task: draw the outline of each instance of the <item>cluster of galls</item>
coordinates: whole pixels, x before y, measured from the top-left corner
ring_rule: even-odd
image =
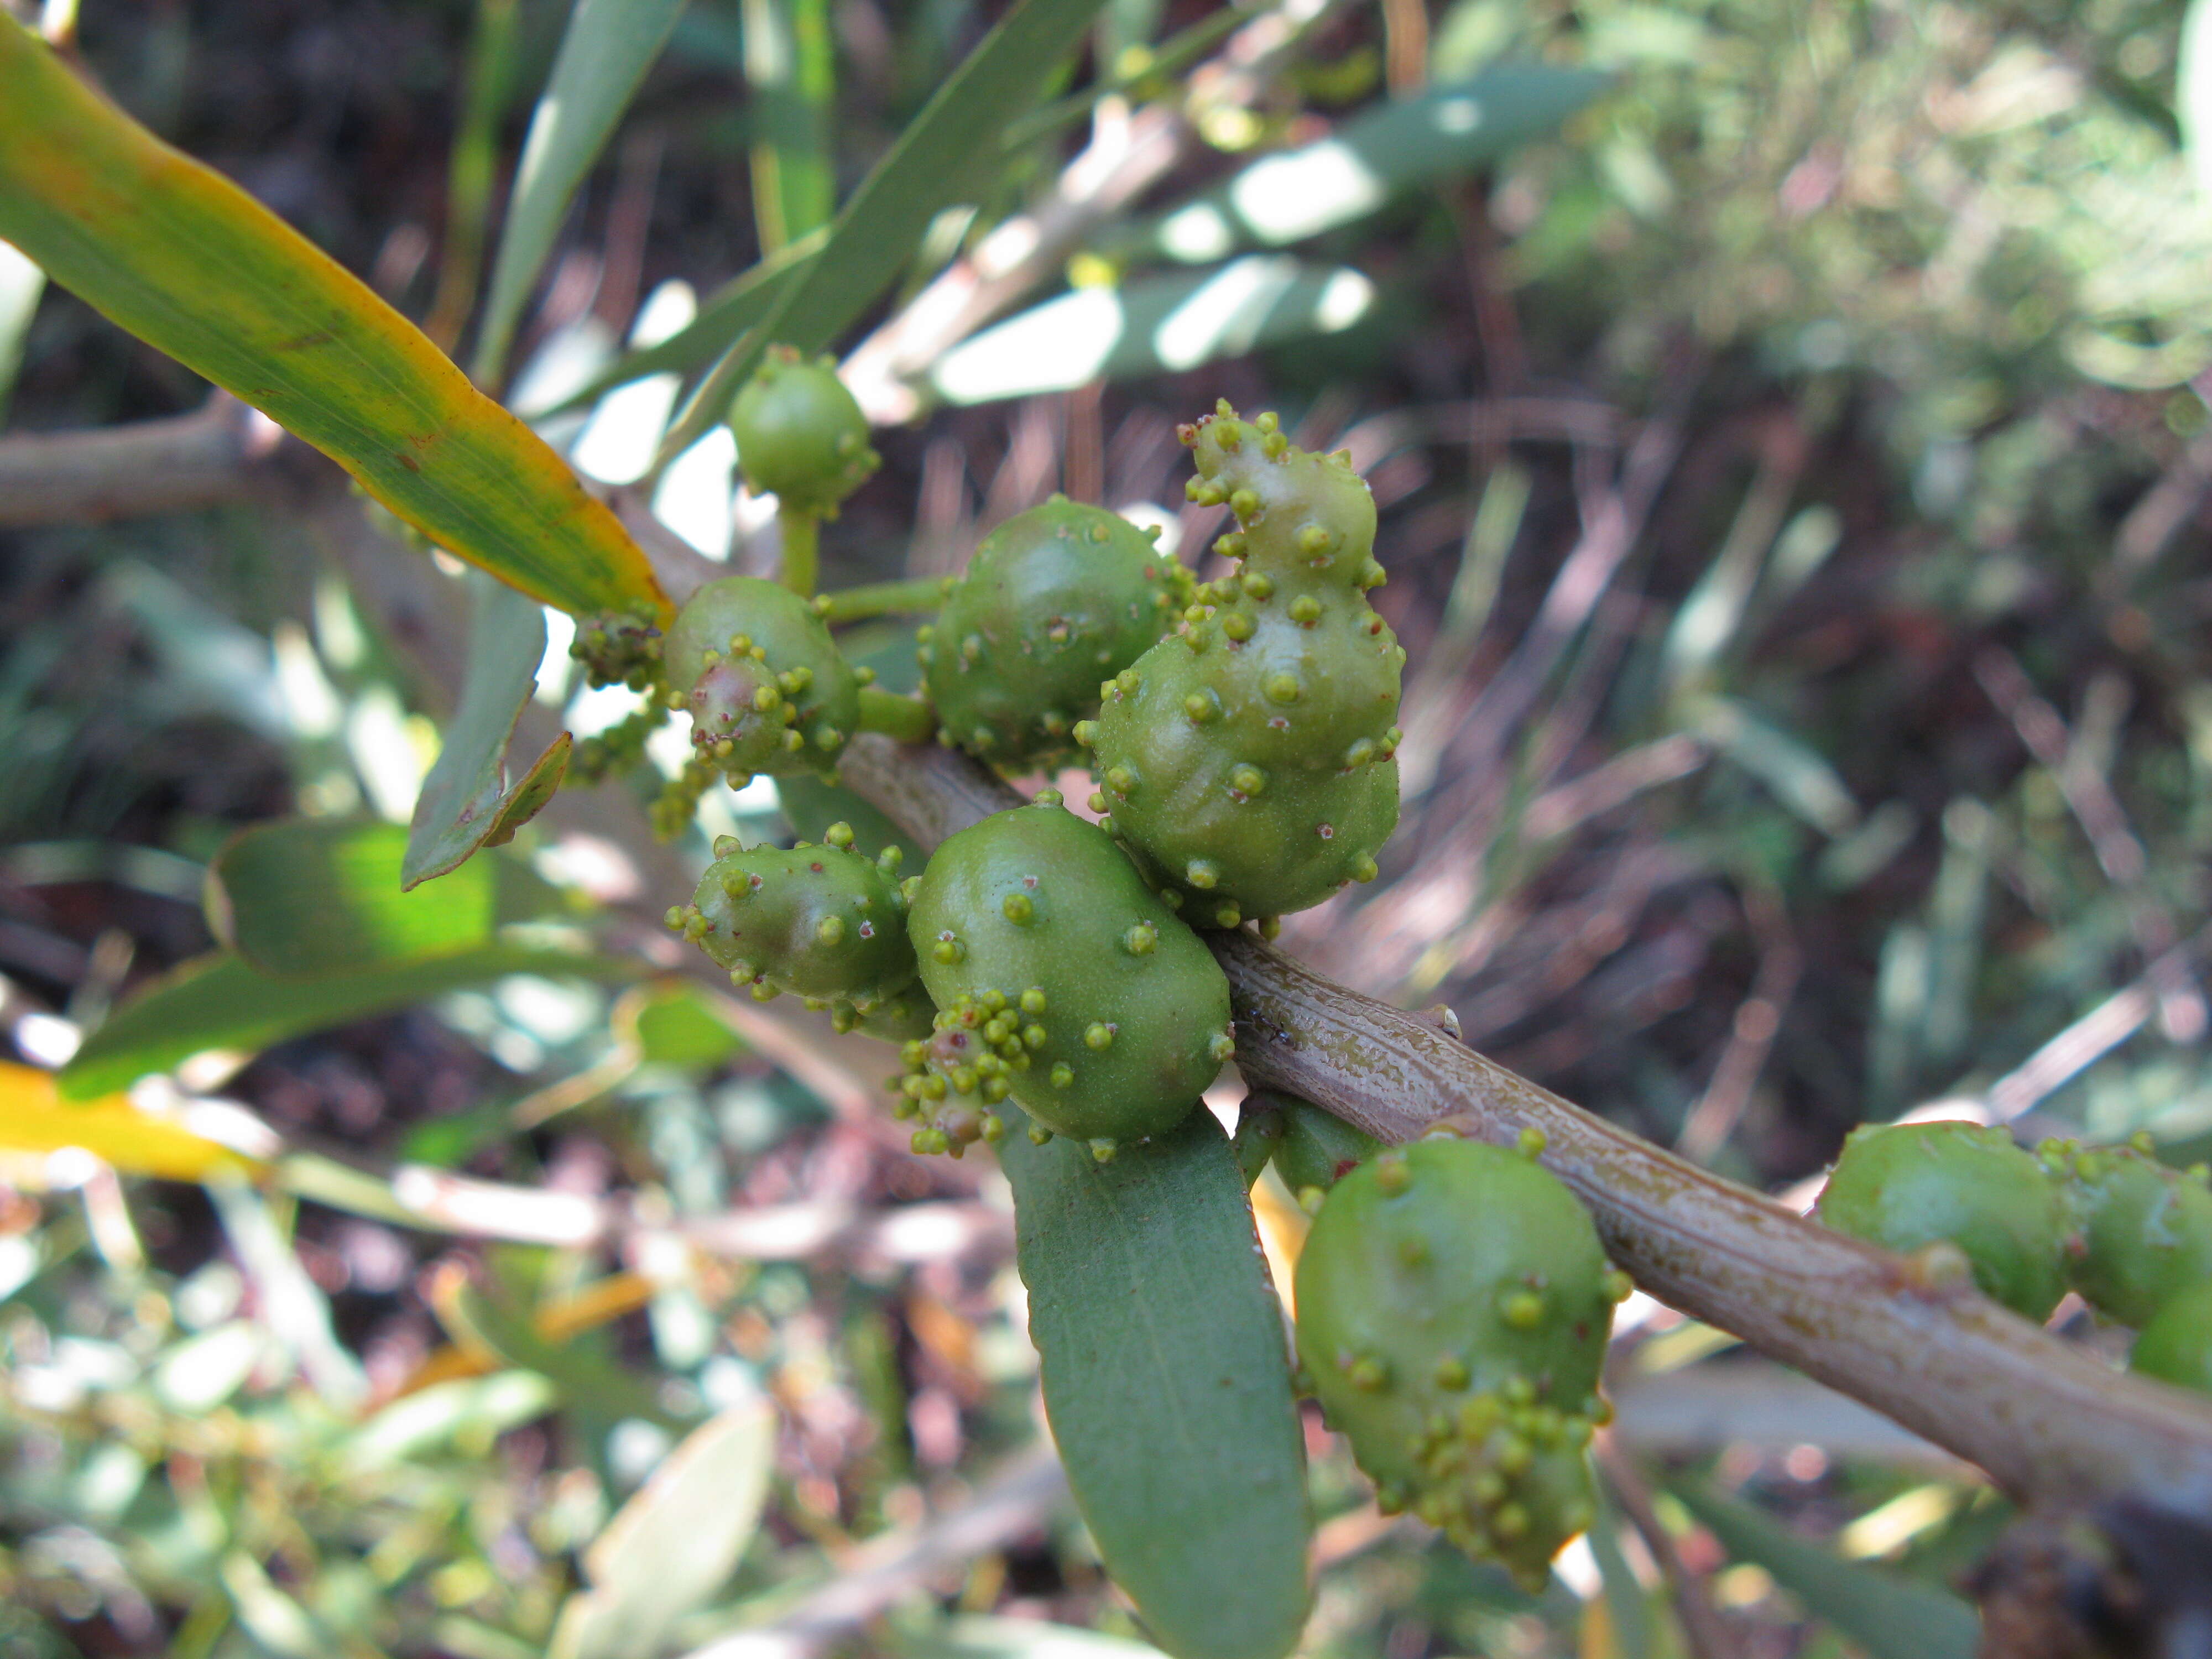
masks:
[[[1531,1588],[1541,1587],[1551,1557],[1591,1520],[1594,1501],[1584,1453],[1593,1432],[1611,1413],[1596,1390],[1613,1307],[1629,1291],[1626,1277],[1608,1267],[1587,1211],[1534,1160],[1542,1137],[1531,1134],[1516,1152],[1443,1136],[1378,1154],[1342,1175],[1321,1204],[1296,1271],[1297,1336],[1303,1378],[1372,1480],[1385,1510],[1411,1510],[1472,1555],[1497,1559]]]
[[[1850,1136],[1818,1203],[1817,1217],[1836,1230],[1911,1256],[1931,1281],[1950,1273],[2027,1317],[2041,1322],[2070,1286],[2102,1315],[2137,1329],[2132,1370],[2212,1393],[2212,1176],[2202,1166],[2184,1172],[2159,1164],[2146,1136],[2126,1146],[2085,1150],[2072,1141],[2046,1141],[2031,1154],[2001,1127],[1932,1122],[1863,1127]]]
[[[1162,895],[1199,926],[1230,927],[1313,906],[1349,882],[1370,880],[1398,815],[1397,716],[1404,652],[1365,596],[1385,575],[1372,555],[1376,516],[1371,494],[1344,455],[1313,455],[1291,445],[1272,413],[1245,423],[1224,401],[1215,416],[1180,430],[1200,469],[1188,489],[1193,501],[1231,507],[1239,528],[1218,540],[1215,550],[1238,562],[1232,576],[1194,589],[1178,629],[1101,687],[1101,714],[1075,732],[1091,750],[1099,791],[1093,805]]]
[[[1048,1033],[1041,1022],[1048,1011],[1048,999],[1042,987],[1032,987],[1013,1000],[994,989],[977,997],[963,994],[952,1006],[936,1014],[929,1037],[909,1040],[901,1047],[904,1073],[890,1080],[895,1117],[921,1121],[910,1142],[917,1154],[945,1153],[957,1159],[976,1140],[995,1144],[1005,1133],[1004,1119],[992,1109],[1008,1100],[1015,1077],[1031,1069],[1033,1054],[1045,1045]],[[1032,1124],[1031,1137],[1042,1142],[1051,1132]]]
[[[645,693],[659,685],[663,635],[654,613],[641,606],[632,611],[604,612],[580,618],[568,653],[583,666],[587,684],[596,688],[618,684]]]

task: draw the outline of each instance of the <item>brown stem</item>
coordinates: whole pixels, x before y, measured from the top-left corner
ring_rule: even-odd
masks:
[[[1846,1238],[1668,1153],[1486,1060],[1419,1018],[1333,983],[1243,931],[1206,935],[1231,981],[1240,1067],[1249,1083],[1303,1096],[1383,1139],[1405,1142],[1443,1125],[1489,1141],[1510,1142],[1528,1128],[1546,1136],[1545,1162],[1590,1207],[1613,1256],[1649,1292],[1869,1405],[1984,1468],[2017,1498],[2074,1506],[2130,1492],[2201,1510],[2212,1508],[2212,1402],[2113,1371],[2096,1356],[2045,1333],[1959,1285],[1927,1283],[1904,1260]],[[1002,782],[957,752],[858,738],[847,748],[843,780],[927,845],[1020,799]]]
[[[0,441],[0,529],[101,520],[199,508],[244,497],[254,485],[255,464],[274,454],[283,435],[236,399],[219,392],[193,413],[103,429],[14,434]]]

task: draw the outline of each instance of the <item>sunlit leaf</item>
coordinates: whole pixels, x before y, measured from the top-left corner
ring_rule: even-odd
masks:
[[[495,917],[495,878],[489,866],[473,866],[430,892],[409,893],[400,886],[410,834],[399,826],[371,821],[283,820],[241,831],[220,852],[209,869],[209,908],[218,938],[254,969],[270,975],[312,975],[359,969],[468,950],[490,942]]]
[[[234,955],[223,951],[183,963],[122,1005],[89,1038],[57,1079],[64,1098],[82,1099],[124,1087],[205,1051],[226,1051],[248,1055],[292,1036],[408,1006],[447,992],[518,974],[621,981],[643,973],[639,963],[551,950],[495,945],[421,960],[404,961],[301,979],[276,979],[257,973]]]
[[[1104,0],[1018,0],[969,56],[956,69],[842,209],[817,264],[806,279],[786,286],[762,323],[719,362],[662,444],[664,459],[682,453],[721,416],[733,392],[770,342],[787,343],[810,353],[825,348],[898,277],[936,214],[972,186],[975,166],[997,154],[995,141],[1006,125],[1035,103],[1048,70],[1074,49]]]
[[[913,1659],[1158,1659],[1160,1650],[1140,1642],[1096,1631],[1032,1619],[965,1617],[951,1620],[939,1628],[914,1633],[891,1632],[898,1652]]]
[[[1254,161],[1225,185],[1165,214],[1136,237],[1137,246],[1187,263],[1212,263],[1248,245],[1285,246],[1365,216],[1401,192],[1495,159],[1519,144],[1543,135],[1590,101],[1610,83],[1610,76],[1588,70],[1533,64],[1494,67],[1470,79],[1391,101],[1345,123],[1328,139]]]
[[[532,432],[477,390],[422,334],[367,287],[220,174],[171,149],[91,91],[21,24],[0,15],[0,234],[110,319],[236,394],[339,462],[380,501],[435,542],[549,605],[577,612],[665,601],[644,557],[614,517]]]
[[[1779,1520],[1694,1483],[1684,1482],[1673,1488],[1683,1503],[1735,1558],[1762,1566],[1815,1616],[1831,1624],[1876,1659],[1972,1659],[1979,1650],[1979,1617],[1971,1604],[1937,1588],[1890,1572],[1848,1561],[1791,1534]]]
[[[571,739],[563,732],[510,788],[505,757],[516,723],[532,696],[547,634],[542,608],[514,589],[482,579],[471,584],[473,604],[462,693],[435,763],[424,781],[407,837],[400,878],[406,889],[453,871],[482,846],[502,844],[550,798],[565,773]]]
[[[966,404],[1077,387],[1101,379],[1117,380],[1183,370],[1283,342],[1340,331],[1366,318],[1375,307],[1376,289],[1364,276],[1346,267],[1310,267],[1287,255],[1249,255],[1205,273],[1138,278],[1115,287],[1079,288],[969,337],[940,359],[931,377],[937,391],[952,403]]]
[[[1228,1139],[1209,1112],[1198,1109],[1174,1132],[1097,1164],[1084,1144],[1061,1138],[1035,1146],[1018,1113],[1000,1150],[1016,1200],[1018,1263],[1030,1296],[1030,1331],[1041,1357],[1046,1412],[1076,1500],[1114,1579],[1136,1604],[1149,1632],[1176,1659],[1279,1659],[1296,1645],[1307,1611],[1306,1553],[1310,1530],[1301,1428],[1291,1395],[1280,1307],[1267,1279],[1240,1171]]]
[[[584,1553],[583,1565],[591,1586],[566,1604],[548,1649],[549,1659],[631,1659],[659,1652],[672,1623],[708,1600],[732,1574],[757,1528],[773,1466],[776,1420],[775,1409],[764,1398],[730,1408],[690,1432]]]
[[[63,1099],[51,1073],[0,1060],[0,1152],[44,1153],[75,1147],[91,1153],[125,1173],[195,1182],[219,1173],[246,1173],[259,1168],[258,1161],[194,1131],[178,1120],[149,1112],[119,1093],[81,1102]]]
[[[643,77],[659,55],[684,7],[684,0],[575,0],[548,85],[533,113],[507,210],[474,364],[477,379],[489,384],[498,380],[522,309],[581,180],[594,165]]]

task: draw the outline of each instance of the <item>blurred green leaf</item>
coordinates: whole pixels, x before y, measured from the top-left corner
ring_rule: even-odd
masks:
[[[461,697],[415,807],[400,873],[404,889],[451,872],[483,846],[504,844],[550,797],[566,771],[571,738],[564,732],[510,789],[505,759],[514,729],[534,690],[547,640],[543,609],[523,594],[485,578],[471,583],[472,609]]]
[[[719,1066],[744,1048],[741,1040],[705,1003],[703,992],[685,981],[671,980],[628,994],[641,1000],[634,1015],[636,1042],[644,1062],[702,1072]],[[623,1012],[617,1009],[617,1023]]]
[[[671,1626],[714,1595],[733,1571],[757,1528],[773,1467],[776,1426],[775,1410],[764,1398],[727,1409],[692,1431],[658,1468],[584,1553],[583,1565],[591,1589],[569,1597],[547,1649],[548,1659],[653,1659],[665,1648]]]
[[[842,208],[810,278],[785,286],[768,315],[717,364],[661,443],[662,459],[679,455],[720,417],[735,390],[770,342],[789,343],[807,353],[822,350],[899,276],[935,215],[972,186],[975,166],[997,154],[996,139],[1006,125],[1036,101],[1048,72],[1076,47],[1104,0],[1017,0],[975,51],[953,71]]]
[[[756,224],[763,250],[775,252],[829,222],[835,210],[830,119],[835,66],[826,0],[744,0],[744,62],[750,95],[751,179]]]
[[[475,378],[488,386],[500,380],[521,312],[580,185],[596,161],[684,9],[684,0],[575,0],[550,79],[533,113],[509,201],[473,365]]]
[[[462,1437],[477,1438],[487,1443],[494,1437],[545,1414],[556,1404],[556,1391],[548,1379],[528,1370],[509,1370],[485,1376],[434,1383],[384,1406],[343,1442],[339,1453],[343,1462],[361,1470],[396,1466],[421,1460],[426,1453]]]
[[[735,345],[743,335],[778,304],[791,287],[806,278],[827,240],[827,229],[817,229],[764,259],[706,298],[691,322],[658,344],[631,347],[570,392],[542,408],[524,406],[521,412],[536,421],[590,404],[615,386],[657,373],[690,373],[712,362]]]
[[[517,974],[611,981],[630,980],[646,971],[635,963],[545,949],[493,945],[422,960],[397,962],[302,979],[274,979],[258,973],[236,956],[223,951],[184,963],[136,994],[94,1031],[57,1079],[64,1098],[83,1099],[126,1087],[142,1076],[166,1070],[192,1055],[214,1049],[249,1054],[292,1036],[408,1006],[442,994]]]
[[[1386,103],[1346,122],[1328,139],[1252,162],[1225,185],[1169,210],[1108,251],[1126,260],[1153,253],[1186,263],[1212,263],[1246,246],[1282,246],[1364,217],[1404,191],[1496,159],[1516,146],[1549,131],[1603,92],[1612,77],[1591,70],[1515,64]]]
[[[209,869],[208,906],[216,938],[258,972],[276,976],[320,975],[448,954],[488,945],[495,924],[495,877],[489,866],[471,866],[431,892],[406,892],[401,886],[410,836],[400,826],[370,821],[283,820],[240,833],[218,854]]]
[[[232,392],[343,465],[374,497],[428,538],[546,603],[579,612],[643,605],[663,610],[666,602],[644,557],[609,509],[587,494],[562,459],[516,418],[483,394],[402,315],[228,179],[162,143],[86,86],[20,23],[1,13],[0,234],[111,320]]]
[[[1369,316],[1375,305],[1375,288],[1364,276],[1351,268],[1307,265],[1289,255],[1248,255],[1207,272],[1144,277],[1115,286],[1079,288],[982,331],[947,352],[931,373],[933,386],[951,403],[966,404],[1079,387],[1100,379],[1118,380],[1185,370],[1276,343],[1343,331]]]
[[[1085,1145],[1062,1138],[1034,1146],[1018,1112],[1000,1151],[1016,1198],[1018,1265],[1030,1294],[1030,1333],[1041,1356],[1046,1412],[1076,1500],[1114,1579],[1133,1600],[1152,1634],[1177,1659],[1279,1659],[1295,1647],[1307,1613],[1306,1551],[1310,1530],[1299,1421],[1291,1392],[1281,1309],[1267,1278],[1241,1173],[1228,1139],[1209,1112],[1197,1109],[1175,1131],[1097,1164]]]
[[[1815,1616],[1826,1621],[1865,1649],[1872,1659],[1973,1659],[1979,1649],[1979,1617],[1971,1604],[1941,1589],[1883,1571],[1847,1561],[1791,1534],[1779,1519],[1686,1480],[1671,1487],[1678,1498],[1735,1558],[1762,1566]]]

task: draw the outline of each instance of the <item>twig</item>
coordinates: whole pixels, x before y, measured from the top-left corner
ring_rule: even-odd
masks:
[[[1589,1206],[1613,1256],[1649,1293],[1868,1404],[1982,1468],[2015,1497],[2070,1507],[2130,1492],[2212,1510],[2212,1404],[2154,1382],[2113,1374],[2100,1359],[2023,1321],[1960,1284],[1928,1282],[1900,1258],[1838,1235],[1660,1149],[1490,1061],[1418,1018],[1335,985],[1244,932],[1206,936],[1230,978],[1241,1069],[1249,1083],[1302,1096],[1388,1141],[1406,1142],[1445,1124],[1490,1142],[1510,1144],[1528,1129],[1545,1137],[1544,1163]],[[1021,798],[979,765],[953,751],[853,743],[842,763],[842,779],[927,846]]]
[[[240,499],[252,491],[260,464],[270,460],[284,441],[282,431],[234,398],[218,392],[191,414],[99,429],[16,434],[0,441],[0,529],[94,521],[195,509]]]

